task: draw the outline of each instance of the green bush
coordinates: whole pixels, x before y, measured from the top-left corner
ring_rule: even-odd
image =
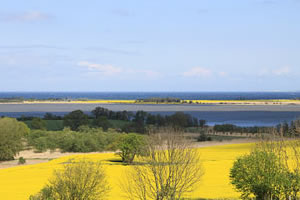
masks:
[[[33,131],[28,135],[27,140],[29,145],[34,147],[38,152],[42,152],[50,149],[51,150],[59,149],[63,152],[92,152],[108,150],[114,150],[116,145],[112,145],[118,140],[118,138],[121,134],[117,132],[110,129],[105,133],[100,127],[100,129],[84,127],[79,127],[80,131],[72,131],[69,129],[65,129],[62,131],[43,131],[39,130]]]
[[[29,200],[58,200],[56,199],[65,200],[100,200],[105,199],[110,188],[109,188],[105,173],[101,163],[95,163],[84,160],[78,161],[80,162],[71,161],[67,164],[65,164],[62,170],[56,170],[53,175],[53,177],[49,180],[49,184],[44,187],[39,193],[30,197]]]
[[[26,160],[22,157],[21,156],[18,160],[18,164],[21,165],[26,163]]]
[[[265,200],[272,199],[279,199],[281,185],[283,179],[282,178],[283,173],[285,170],[281,163],[279,159],[274,153],[256,150],[249,155],[242,156],[235,161],[233,166],[230,172],[231,183],[235,186],[238,191],[242,193],[242,198],[245,199],[249,197],[250,195],[254,195],[257,199]]]
[[[122,162],[130,164],[132,163],[136,155],[142,155],[145,153],[145,149],[146,143],[144,136],[132,133],[128,133],[130,134],[123,134],[119,139],[118,146],[119,152],[118,151],[117,155],[121,156]]]

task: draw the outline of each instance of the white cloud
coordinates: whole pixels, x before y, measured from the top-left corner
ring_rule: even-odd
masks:
[[[105,75],[113,75],[121,73],[123,71],[122,68],[113,66],[111,65],[107,65],[91,63],[86,61],[82,61],[77,64],[80,66],[87,67],[90,71],[99,72],[104,74]]]
[[[258,76],[285,76],[291,74],[292,71],[290,67],[286,66],[284,67],[283,67],[275,69],[269,69],[265,68],[261,70],[258,72]]]
[[[108,65],[92,63],[87,61],[82,61],[78,63],[79,66],[86,67],[89,71],[91,73],[101,73],[101,74],[109,76],[114,75],[121,75],[121,77],[131,79],[156,79],[162,77],[162,74],[156,71],[150,70],[137,69],[129,68],[116,67],[112,65]]]
[[[47,20],[51,18],[51,16],[47,14],[39,12],[40,11],[30,11],[32,12],[27,12],[16,14],[14,14],[2,15],[1,18],[2,21],[23,22],[29,22],[36,21]]]
[[[183,76],[186,77],[207,77],[212,75],[212,71],[210,69],[199,67],[195,67],[183,73]]]

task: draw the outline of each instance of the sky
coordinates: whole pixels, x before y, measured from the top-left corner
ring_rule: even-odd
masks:
[[[300,0],[109,0],[0,0],[0,91],[300,91]]]

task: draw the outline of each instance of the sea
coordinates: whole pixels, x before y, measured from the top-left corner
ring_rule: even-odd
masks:
[[[7,98],[17,98],[42,100],[49,99],[93,99],[116,100],[126,100],[145,99],[155,97],[162,97],[160,98],[169,97],[178,98],[186,100],[246,100],[269,99],[300,99],[300,92],[0,92],[0,99]],[[189,109],[186,113],[190,114],[195,117],[206,120],[209,125],[222,124],[234,124],[234,125],[247,127],[252,126],[274,126],[283,122],[290,122],[293,120],[300,118],[300,111],[255,111],[257,110],[249,111],[198,111],[194,111]],[[23,115],[26,116],[34,116],[41,117],[50,110],[36,109],[39,111],[31,110],[27,110],[23,113],[22,109],[16,111],[16,109],[8,110],[2,105],[0,108],[0,116],[19,117]],[[177,111],[174,106],[174,111],[168,109],[168,111],[162,110],[163,111],[156,110],[150,113],[158,114],[169,115]],[[67,114],[66,110],[60,112],[56,110],[53,113],[60,116]],[[119,105],[117,109],[122,110],[122,105]],[[84,111],[88,113],[90,111]]]
[[[168,97],[179,98],[185,100],[236,100],[243,99],[247,100],[262,99],[291,99],[300,98],[300,92],[0,92],[0,98],[13,98],[36,99],[93,99],[116,100],[128,100],[145,99],[155,97]]]

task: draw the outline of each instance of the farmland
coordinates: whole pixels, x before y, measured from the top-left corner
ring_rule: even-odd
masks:
[[[126,172],[132,168],[129,166],[123,165],[119,162],[115,162],[120,159],[113,153],[95,153],[93,154],[87,154],[66,156],[49,161],[49,162],[31,165],[19,166],[0,170],[0,178],[1,198],[9,200],[17,200],[28,199],[29,196],[36,193],[46,184],[54,169],[58,169],[61,168],[62,164],[68,162],[69,159],[78,159],[83,157],[95,161],[102,161],[105,167],[111,188],[108,199],[125,199],[119,186],[120,181]],[[188,197],[192,199],[206,198],[210,199],[219,198],[238,198],[239,194],[234,190],[229,180],[229,171],[234,161],[238,156],[243,155],[250,151],[250,150],[253,145],[252,143],[247,143],[243,144],[235,144],[205,147],[198,149],[202,162],[205,173],[200,184],[198,185],[196,190]]]

